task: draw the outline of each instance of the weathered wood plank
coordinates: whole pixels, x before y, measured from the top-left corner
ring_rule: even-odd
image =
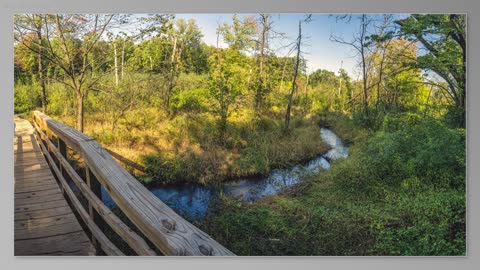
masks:
[[[15,185],[21,185],[30,184],[34,185],[38,183],[43,183],[41,184],[50,183],[55,183],[56,180],[50,175],[51,176],[45,176],[35,177],[18,180],[15,181]]]
[[[34,211],[46,209],[56,208],[64,206],[68,206],[68,205],[64,199],[65,198],[61,198],[61,199],[53,201],[46,202],[34,204],[25,205],[17,206],[14,208],[16,213],[24,212],[29,211]]]
[[[48,190],[44,191],[35,192],[19,193],[14,195],[15,199],[22,199],[29,198],[42,197],[54,194],[61,194],[61,192],[57,190]]]
[[[100,245],[102,250],[108,255],[113,256],[120,256],[124,255],[105,235],[100,229],[97,224],[93,221],[67,183],[59,169],[53,163],[53,159],[47,151],[45,145],[40,140],[40,145],[50,163],[52,164],[52,168],[56,175],[62,185],[63,189],[70,199],[71,202],[74,206],[80,216],[94,237]]]
[[[15,194],[20,193],[31,192],[49,190],[54,189],[58,189],[58,185],[54,183],[51,184],[42,186],[24,187],[15,189]]]
[[[15,174],[15,181],[18,182],[32,180],[44,178],[53,179],[53,177],[49,171],[44,171],[46,172],[31,173],[21,174],[19,173]]]
[[[93,139],[54,120],[39,112],[34,112],[34,118],[39,122],[38,127],[49,130],[54,133],[71,148],[81,154],[88,168],[89,168],[129,219],[166,255],[235,255],[203,232],[181,217],[155,196],[114,160],[112,156]]]
[[[63,169],[71,178],[91,205],[93,209],[89,209],[90,212],[94,209],[121,238],[139,255],[157,255],[148,245],[145,241],[126,225],[107,207],[104,204],[90,188],[78,175],[73,168],[69,165],[67,160],[58,150],[54,150],[53,153],[61,163]]]
[[[76,151],[80,150],[79,146],[79,142],[93,140],[93,138],[89,136],[63,124],[55,120],[40,112],[36,111],[34,113],[34,119],[38,119],[38,121],[34,121],[43,129],[48,129],[56,135],[70,147]]]
[[[60,193],[56,193],[46,196],[38,196],[27,198],[19,198],[15,197],[15,207],[25,206],[28,205],[37,204],[55,201],[61,200],[65,200],[62,194]]]
[[[14,220],[17,221],[21,221],[38,219],[50,217],[56,217],[64,215],[71,214],[72,212],[69,206],[63,206],[61,207],[38,210],[34,211],[16,212],[14,214]]]
[[[33,135],[33,128],[27,121],[15,118],[16,125],[14,145],[15,155],[14,176],[15,180],[14,211],[15,229],[14,234],[15,242],[15,255],[94,255],[95,251],[88,238],[65,200],[42,152]]]
[[[35,239],[25,240],[18,240],[14,242],[15,246],[14,248],[15,252],[15,256],[23,255],[46,255],[62,253],[69,253],[83,251],[81,254],[84,255],[96,255],[89,241],[85,237],[84,231],[81,232],[71,233],[69,234]]]
[[[14,239],[17,240],[35,239],[38,238],[50,237],[59,235],[63,235],[71,233],[81,232],[83,229],[76,220],[69,223],[54,224],[54,225],[40,227],[28,228],[17,230],[14,231]]]
[[[46,227],[54,225],[67,223],[76,222],[77,220],[74,214],[72,213],[68,213],[68,214],[56,216],[34,219],[22,220],[15,222],[15,230],[32,229],[38,228],[41,227]]]

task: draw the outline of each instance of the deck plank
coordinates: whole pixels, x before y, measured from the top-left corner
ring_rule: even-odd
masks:
[[[29,122],[16,117],[15,122],[14,153],[15,197],[14,221],[15,225],[14,236],[14,250],[15,256],[26,256],[57,255],[78,256],[95,255],[95,250],[89,239],[68,204],[49,167],[33,134],[34,130]]]

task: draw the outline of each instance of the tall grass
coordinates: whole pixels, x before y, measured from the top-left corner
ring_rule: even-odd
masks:
[[[465,255],[466,250],[465,241],[465,131],[461,129],[451,129],[433,119],[418,122],[409,116],[398,115],[394,118],[402,123],[392,123],[393,119],[385,120],[384,129],[365,141],[356,142],[352,147],[350,157],[342,161],[334,162],[330,170],[310,177],[293,192],[265,199],[256,203],[243,203],[224,197],[201,227],[238,255],[438,255]]]

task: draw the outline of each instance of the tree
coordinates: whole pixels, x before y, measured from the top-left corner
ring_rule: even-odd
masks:
[[[178,74],[179,65],[181,65],[182,59],[182,53],[185,48],[196,46],[199,46],[201,39],[203,36],[194,19],[191,19],[187,21],[183,19],[179,19],[174,22],[174,27],[170,28],[169,35],[172,41],[172,48],[170,62],[170,72],[166,94],[165,99],[165,104],[168,109],[173,88],[175,84],[175,79]]]
[[[222,35],[223,39],[229,46],[229,48],[243,52],[247,52],[255,48],[255,37],[257,33],[257,23],[254,17],[244,17],[242,21],[235,14],[232,19],[233,20],[232,24],[224,23],[222,26],[218,27],[218,33]]]
[[[347,41],[341,37],[332,34],[329,40],[342,44],[348,45],[356,50],[360,57],[360,62],[362,75],[363,93],[363,106],[366,113],[368,109],[368,89],[369,91],[368,82],[368,69],[369,63],[367,57],[367,48],[369,44],[367,39],[368,35],[367,31],[372,20],[365,13],[359,16],[360,25],[360,29],[353,36],[353,40]],[[346,19],[350,20],[349,17],[344,16],[338,18],[342,19]]]
[[[293,96],[297,87],[296,82],[298,74],[300,62],[301,53],[302,37],[302,23],[306,23],[310,22],[311,18],[311,15],[307,15],[305,19],[299,21],[299,30],[298,35],[295,46],[296,52],[296,58],[294,74],[292,82],[292,88],[290,93],[288,97],[288,103],[285,116],[285,129],[288,130],[289,128],[291,113],[291,109],[293,100]]]
[[[464,111],[465,109],[466,85],[466,24],[465,15],[459,14],[434,14],[426,15],[414,14],[405,19],[396,21],[400,28],[400,34],[417,41],[421,43],[428,53],[418,57],[414,63],[418,67],[433,71],[441,77],[448,85],[447,93],[452,99],[457,107]]]
[[[258,59],[259,64],[257,89],[256,93],[255,104],[255,109],[258,115],[259,111],[260,112],[262,105],[265,93],[265,78],[264,71],[265,59],[266,51],[268,47],[268,37],[272,24],[270,20],[270,15],[266,14],[260,14],[260,20],[261,30],[259,46],[259,61]]]
[[[227,127],[227,120],[232,110],[232,105],[239,105],[236,101],[246,88],[246,83],[244,79],[247,75],[248,71],[245,67],[245,57],[236,49],[229,48],[227,49],[217,49],[209,58],[210,69],[209,78],[209,86],[210,92],[216,104],[214,111],[220,116],[219,127],[221,140],[224,141]]]
[[[41,89],[41,97],[42,111],[46,113],[47,107],[47,100],[45,80],[45,70],[44,47],[44,39],[43,35],[44,31],[44,27],[43,24],[45,15],[39,14],[27,14],[23,15],[16,15],[14,18],[14,22],[15,36],[17,40],[19,36],[23,36],[25,40],[20,44],[30,44],[27,48],[31,48],[34,53],[37,54],[37,67],[38,81],[40,85]],[[33,33],[33,35],[29,35],[28,33]]]
[[[98,15],[58,14],[43,16],[43,26],[45,30],[45,43],[36,42],[36,47],[32,46],[28,48],[40,54],[38,48],[42,48],[45,57],[50,64],[62,70],[66,80],[56,79],[65,85],[74,92],[76,98],[77,108],[77,129],[83,132],[84,124],[84,101],[87,96],[89,91],[96,83],[100,77],[91,76],[94,74],[92,67],[93,62],[90,58],[93,50],[106,30],[112,20],[113,15]],[[25,31],[19,28],[15,37],[16,41],[26,46]],[[108,63],[108,60],[99,63],[100,66]],[[58,46],[55,45],[54,41],[58,41]]]

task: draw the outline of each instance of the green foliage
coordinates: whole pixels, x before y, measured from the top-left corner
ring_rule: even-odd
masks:
[[[257,24],[254,17],[244,17],[243,20],[239,19],[237,15],[232,16],[233,21],[231,25],[225,23],[217,29],[222,35],[225,42],[234,50],[239,50],[237,51],[245,50],[247,51],[255,47],[255,43],[253,38],[256,33]]]
[[[181,74],[178,80],[175,90],[176,93],[172,96],[170,104],[171,110],[172,112],[177,113],[181,112],[198,113],[209,111],[210,107],[210,93],[206,86],[208,82],[206,77],[201,75],[189,74]]]
[[[246,83],[244,78],[248,76],[248,72],[246,64],[248,59],[238,51],[230,48],[225,50],[217,50],[209,59],[210,70],[209,75],[209,87],[211,95],[215,101],[214,111],[219,115],[219,122],[220,139],[224,140],[225,133],[227,126],[227,118],[231,115],[232,106],[239,107],[238,97],[246,93]]]
[[[14,113],[23,113],[31,111],[37,107],[41,106],[39,90],[38,86],[26,85],[22,85],[16,84],[14,92]]]
[[[394,132],[402,129],[403,128],[407,126],[416,126],[420,124],[422,119],[420,115],[412,113],[400,113],[396,114],[392,113],[388,113],[385,117],[383,122],[382,129],[385,132]]]
[[[449,107],[447,112],[443,117],[444,122],[449,126],[453,128],[465,128],[466,126],[466,111],[464,107]]]
[[[451,129],[434,120],[420,122],[415,114],[396,115],[389,115],[385,121],[385,131],[380,131],[368,141],[358,142],[352,147],[350,155],[346,160],[334,162],[330,170],[313,176],[290,193],[265,199],[249,205],[225,197],[217,204],[217,208],[201,226],[216,239],[240,255],[421,255],[466,255],[465,234],[466,219],[465,211],[465,134],[463,130]]]
[[[421,55],[414,64],[415,65],[428,70],[432,70],[447,82],[451,93],[453,93],[452,98],[457,107],[465,107],[466,87],[466,18],[465,14],[413,14],[405,19],[398,22],[401,26],[400,33],[412,39],[417,40],[427,49],[428,53]]]
[[[393,206],[392,212],[395,213],[396,221],[389,222],[397,226],[381,226],[384,224],[379,224],[373,227],[378,230],[378,238],[377,243],[374,248],[380,254],[414,256],[433,256],[437,255],[450,256],[466,255],[466,202],[465,193],[454,190],[440,191],[429,189],[414,196],[410,196],[405,194],[401,194]]]
[[[376,194],[381,197],[384,188],[395,188],[408,187],[415,186],[415,181],[420,180],[422,185],[428,185],[438,188],[446,188],[463,189],[465,184],[465,130],[450,129],[436,121],[419,121],[418,117],[407,114],[400,115],[398,119],[392,120],[392,116],[388,117],[384,123],[384,131],[379,132],[364,145],[355,150],[362,155],[354,155],[339,166],[357,168],[345,173],[338,170],[332,170],[333,176],[344,189],[356,194],[365,194],[367,190],[370,195]]]

